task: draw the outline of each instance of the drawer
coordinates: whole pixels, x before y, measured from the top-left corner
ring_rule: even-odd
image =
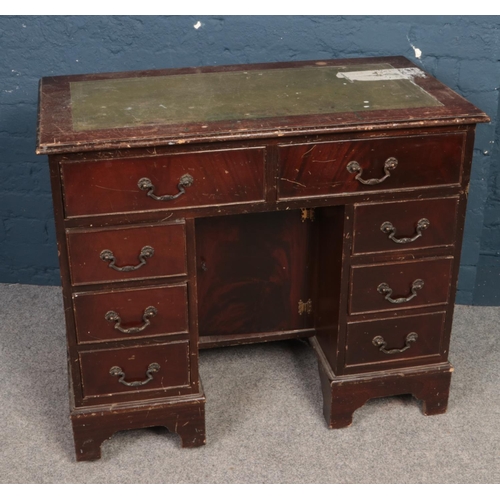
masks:
[[[396,310],[444,304],[448,302],[453,260],[452,256],[443,258],[427,259],[401,263],[388,263],[364,266],[352,266],[350,287],[349,310],[351,314],[389,310]]]
[[[109,292],[86,292],[73,294],[73,304],[75,316],[77,339],[80,344],[136,338],[140,338],[188,332],[187,297],[187,285],[184,283],[179,285],[120,290]]]
[[[374,204],[361,204],[355,205],[354,213],[353,254],[376,252],[396,251],[445,246],[453,245],[455,240],[458,208],[458,198],[422,200]]]
[[[157,390],[165,390],[182,387],[189,386],[190,382],[189,367],[189,352],[188,341],[157,345],[89,351],[79,353],[82,376],[83,394],[85,398],[104,396],[110,396],[115,394],[145,392]]]
[[[421,363],[440,362],[441,341],[444,327],[445,313],[440,311],[439,313],[380,320],[351,323],[347,325],[346,367],[363,371],[374,369],[384,369],[395,363],[401,365],[402,361],[406,359],[408,365],[413,365]]]
[[[65,217],[164,210],[213,205],[221,205],[264,200],[264,148],[248,148],[147,157],[112,159],[95,161],[63,162],[61,165],[64,189]]]
[[[101,229],[67,229],[67,235],[71,280],[74,285],[108,282],[112,282],[182,275],[186,275],[186,256],[185,227],[183,223],[121,227]]]
[[[416,136],[301,144],[297,145],[284,145],[279,147],[280,178],[278,185],[280,199],[370,192],[447,185],[458,185],[461,181],[461,168],[464,146],[465,134],[457,134]]]

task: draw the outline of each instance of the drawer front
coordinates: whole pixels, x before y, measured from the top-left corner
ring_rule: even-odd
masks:
[[[108,396],[115,394],[144,392],[156,390],[162,390],[188,386],[190,382],[189,369],[189,352],[188,341],[148,346],[80,352],[80,358],[83,392],[85,398],[91,397]]]
[[[97,292],[77,293],[73,294],[73,303],[78,343],[89,343],[120,340],[124,339],[150,337],[154,336],[188,332],[187,303],[187,284],[180,285],[134,289],[106,292]]]
[[[453,245],[455,240],[458,204],[458,198],[444,199],[408,201],[393,203],[369,204],[360,204],[355,206],[354,213],[354,225],[353,254],[362,253],[396,251]]]
[[[251,148],[217,151],[166,155],[162,156],[62,163],[65,210],[66,217],[175,209],[189,207],[230,204],[264,200],[264,148]]]
[[[349,309],[351,314],[389,310],[399,310],[448,303],[453,261],[452,256],[443,258],[423,260],[401,263],[387,263],[378,265],[362,266],[351,266],[351,279]]]
[[[359,140],[280,146],[279,151],[280,174],[279,185],[279,199],[302,197],[332,195],[360,192],[387,191],[406,188],[425,187],[444,185],[457,185],[461,182],[460,174],[465,138],[465,134],[447,134],[449,135],[417,136],[380,139]],[[393,168],[395,163],[387,160],[395,158],[398,164]],[[367,184],[362,182],[373,179],[375,183]]]
[[[347,332],[346,367],[364,369],[374,369],[374,365],[380,365],[378,369],[383,369],[396,362],[400,364],[402,360],[408,360],[408,364],[413,364],[430,362],[429,357],[437,357],[433,362],[439,361],[441,342],[444,326],[445,312],[426,314],[416,316],[352,323],[348,325]]]
[[[68,230],[67,235],[71,280],[74,285],[107,282],[112,282],[182,275],[186,275],[186,258],[185,227],[183,223],[175,224],[153,225],[139,227],[74,230]]]

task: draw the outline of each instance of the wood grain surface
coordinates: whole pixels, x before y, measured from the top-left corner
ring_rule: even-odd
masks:
[[[186,256],[185,229],[184,224],[160,224],[129,227],[115,227],[103,229],[68,230],[67,235],[72,283],[76,285],[95,283],[124,281],[171,276],[186,275]],[[141,250],[147,246],[152,247],[154,251],[153,255],[144,260],[145,264],[135,270],[127,271],[119,271],[109,266],[110,262],[102,260],[100,256],[103,250],[110,250],[115,258],[115,267],[122,268],[128,266],[136,267],[141,264]]]
[[[264,147],[169,155],[72,163],[61,163],[65,189],[65,211],[67,218],[88,215],[122,213],[229,204],[263,200],[264,194]],[[148,196],[148,190],[139,189],[138,182],[144,178],[149,179],[154,187],[153,194],[159,197],[167,195],[177,195],[180,191],[178,187],[180,180],[184,175],[191,175],[192,185],[185,187],[185,192],[176,199],[160,201]]]
[[[280,199],[317,196],[350,192],[365,192],[437,186],[445,184],[459,184],[465,137],[464,133],[447,135],[421,136],[382,139],[283,146],[279,148],[280,177],[278,190]],[[347,166],[352,162],[357,162],[362,169],[361,180],[380,179],[385,177],[384,165],[389,158],[396,158],[397,166],[386,179],[376,185],[366,185],[356,179],[357,174],[348,171]]]
[[[298,306],[300,300],[306,302],[310,297],[311,221],[302,221],[301,211],[291,211],[205,219],[197,219],[196,224],[198,268],[198,291],[200,336],[224,335],[305,329],[312,324],[311,316],[306,314],[299,315]]]

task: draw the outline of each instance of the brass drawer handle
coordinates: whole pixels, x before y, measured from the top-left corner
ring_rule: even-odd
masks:
[[[385,299],[390,302],[394,304],[398,304],[405,303],[410,301],[417,296],[417,291],[421,290],[424,285],[424,280],[418,279],[413,282],[411,289],[411,296],[394,299],[391,296],[393,291],[387,283],[382,283],[377,287],[377,291],[382,294],[385,294]]]
[[[119,315],[114,311],[108,311],[105,315],[105,319],[110,322],[115,322],[114,328],[118,330],[123,333],[132,334],[141,332],[150,325],[150,319],[157,315],[157,309],[152,306],[148,306],[144,311],[142,318],[143,320],[143,325],[139,327],[122,328],[121,323],[121,319]]]
[[[179,191],[176,195],[168,195],[158,196],[153,193],[155,187],[152,182],[149,178],[141,178],[138,182],[138,186],[141,190],[148,191],[147,195],[153,199],[157,201],[163,201],[174,200],[178,198],[186,192],[184,187],[189,187],[195,182],[192,176],[188,174],[184,174],[180,179],[177,187]]]
[[[125,374],[119,366],[113,366],[110,370],[110,375],[114,376],[118,376],[121,378],[117,381],[129,387],[135,387],[142,386],[150,382],[153,378],[152,374],[158,372],[160,369],[160,365],[157,363],[151,363],[148,367],[146,374],[147,378],[145,380],[141,381],[128,382],[124,380],[125,378]]]
[[[367,180],[361,178],[363,170],[357,161],[351,161],[346,167],[349,172],[353,174],[357,173],[355,179],[361,183],[365,185],[374,185],[379,184],[386,180],[390,176],[390,172],[396,168],[398,164],[398,160],[393,157],[389,157],[385,162],[384,166],[384,170],[385,176],[379,179],[371,178],[373,179],[365,179]]]
[[[401,349],[396,348],[388,350],[386,349],[387,345],[386,341],[384,340],[382,336],[377,336],[373,338],[372,343],[382,352],[389,355],[403,352],[410,348],[412,343],[416,342],[418,335],[414,332],[410,332],[406,337],[405,342],[405,346]]]
[[[413,242],[422,236],[422,231],[426,229],[430,226],[430,222],[427,218],[422,218],[417,222],[416,229],[416,234],[412,237],[395,238],[396,229],[391,222],[387,221],[381,225],[380,230],[384,233],[388,234],[388,238],[395,242],[399,244],[404,244]]]
[[[100,259],[106,262],[109,262],[108,267],[121,272],[129,272],[134,271],[146,264],[146,260],[154,255],[154,248],[150,246],[144,246],[141,250],[139,257],[140,263],[135,266],[127,266],[119,267],[115,265],[116,258],[111,250],[107,249],[103,250],[100,254]]]

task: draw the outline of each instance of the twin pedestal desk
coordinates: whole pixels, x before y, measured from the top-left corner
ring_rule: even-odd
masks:
[[[317,354],[327,425],[334,429],[350,425],[354,411],[371,398],[410,393],[422,401],[425,415],[445,413],[452,370],[448,354],[475,127],[489,117],[403,57],[317,61],[51,77],[41,79],[37,153],[49,155],[67,331],[72,422],[77,460],[99,459],[101,443],[119,430],[163,425],[180,435],[184,448],[205,444],[204,394],[198,372],[198,349],[238,344],[307,337]]]

